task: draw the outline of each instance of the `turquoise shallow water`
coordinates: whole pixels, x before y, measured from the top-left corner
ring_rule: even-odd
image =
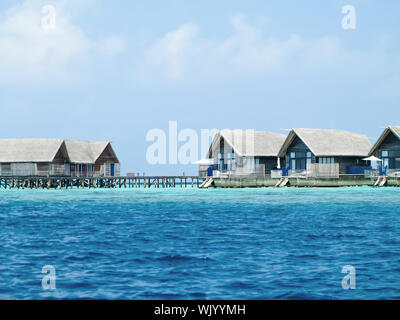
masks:
[[[100,298],[112,299],[400,299],[400,188],[365,188],[327,189],[294,188],[278,189],[182,189],[66,190],[0,190],[0,299]],[[56,270],[56,291],[43,290],[41,269],[45,265],[53,265]],[[356,267],[356,290],[343,290],[341,283],[344,275],[340,272],[345,264]]]

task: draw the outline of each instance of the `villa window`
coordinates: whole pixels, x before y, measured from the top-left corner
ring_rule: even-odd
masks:
[[[382,167],[385,169],[400,169],[400,151],[393,150],[387,151],[389,150],[384,150],[386,151],[382,151]]]
[[[335,163],[334,158],[335,157],[319,157],[318,159],[318,163],[325,164],[333,164]]]
[[[232,148],[231,157],[231,169],[232,171],[236,169],[236,162],[235,153],[233,149]]]
[[[290,152],[290,169],[293,170],[306,170],[308,165],[312,163],[312,152],[299,151],[297,152]]]
[[[306,156],[307,154],[307,168],[310,164],[311,166],[312,160],[312,156],[311,152],[307,152]]]
[[[222,153],[218,153],[218,170],[220,171],[224,171],[224,167],[225,167],[223,155]]]

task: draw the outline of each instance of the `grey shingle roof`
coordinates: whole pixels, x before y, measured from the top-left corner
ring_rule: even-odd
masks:
[[[66,149],[71,163],[84,163],[91,164],[95,163],[101,154],[105,149],[109,143],[108,141],[103,141],[95,142],[89,141],[69,140],[65,140]]]
[[[396,136],[397,134],[397,138],[398,136],[400,140],[400,126],[390,126],[388,127]]]
[[[374,145],[370,150],[369,155],[373,155],[380,146],[390,132],[392,132],[399,140],[400,138],[400,126],[389,126],[385,128],[385,129]]]
[[[214,137],[212,145],[211,145],[207,156],[210,158],[213,150],[219,145],[220,138],[223,137],[226,142],[231,146],[239,156],[265,156],[276,157],[286,137],[285,135],[263,131],[241,130],[222,130]]]
[[[63,143],[63,139],[0,139],[0,163],[23,162],[51,162],[54,158]]]
[[[316,156],[348,156],[367,157],[372,145],[367,136],[342,130],[322,129],[312,129],[298,128],[292,130],[289,134],[279,153],[282,158],[285,155],[286,151],[296,136],[300,138],[314,154]]]
[[[97,142],[87,141],[68,140],[56,139],[0,139],[0,163],[25,162],[52,162],[58,151],[64,143],[71,163],[84,163],[91,164],[95,163],[105,149],[109,145],[109,141],[101,141]]]

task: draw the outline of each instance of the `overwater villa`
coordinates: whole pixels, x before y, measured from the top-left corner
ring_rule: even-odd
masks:
[[[400,175],[400,126],[388,126],[383,132],[379,138],[370,151],[369,155],[374,156],[381,160],[379,168],[380,175]]]
[[[247,131],[221,131],[216,135],[207,155],[212,163],[200,188],[217,187],[285,187],[289,186],[298,187],[331,187],[354,186],[400,186],[400,126],[388,126],[373,147],[368,137],[361,134],[341,130],[323,129],[310,129],[300,128],[291,130],[286,138],[282,135],[257,132],[248,137]],[[378,170],[372,168],[371,162],[379,162]]]
[[[372,145],[367,136],[360,134],[339,130],[320,129],[292,129],[287,137],[280,150],[278,156],[285,159],[287,171],[285,175],[307,174],[311,171],[317,171],[313,176],[318,176],[318,171],[322,171],[322,175],[333,176],[338,176],[338,174],[364,174],[364,171],[369,168],[370,162],[364,160],[368,155]]]
[[[79,177],[94,176],[94,177],[103,176],[111,177],[120,175],[120,168],[119,161],[112,147],[110,142],[104,141],[97,142],[73,140],[65,140],[65,144],[70,164],[70,175]]]
[[[212,159],[213,165],[209,167],[208,176],[215,175],[236,175],[240,176],[247,175],[262,175],[269,174],[275,168],[280,165],[277,157],[280,149],[286,137],[285,135],[270,132],[249,130],[245,131],[241,130],[222,130],[216,134],[207,154],[207,158]]]
[[[110,143],[111,142],[105,142],[73,141],[58,139],[0,139],[0,176],[73,176],[84,177],[115,176],[119,176],[119,161]]]

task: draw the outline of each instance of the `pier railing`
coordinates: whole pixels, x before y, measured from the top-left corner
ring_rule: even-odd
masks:
[[[387,173],[386,171],[388,177],[400,177],[400,169],[387,169]]]
[[[312,163],[314,164],[309,164],[307,168],[307,177],[316,178],[328,178],[339,179],[339,165],[338,163],[326,164],[316,163]]]
[[[364,177],[369,178],[376,178],[380,176],[379,170],[365,170],[364,173]]]
[[[13,188],[23,189],[25,188],[36,189],[43,188],[41,189],[74,188],[72,187],[81,188],[176,188],[199,187],[203,181],[203,178],[196,176],[157,176],[127,177],[123,176],[119,177],[70,177],[62,176],[58,177],[44,176],[40,177],[36,176],[0,176],[0,188],[8,189]]]

